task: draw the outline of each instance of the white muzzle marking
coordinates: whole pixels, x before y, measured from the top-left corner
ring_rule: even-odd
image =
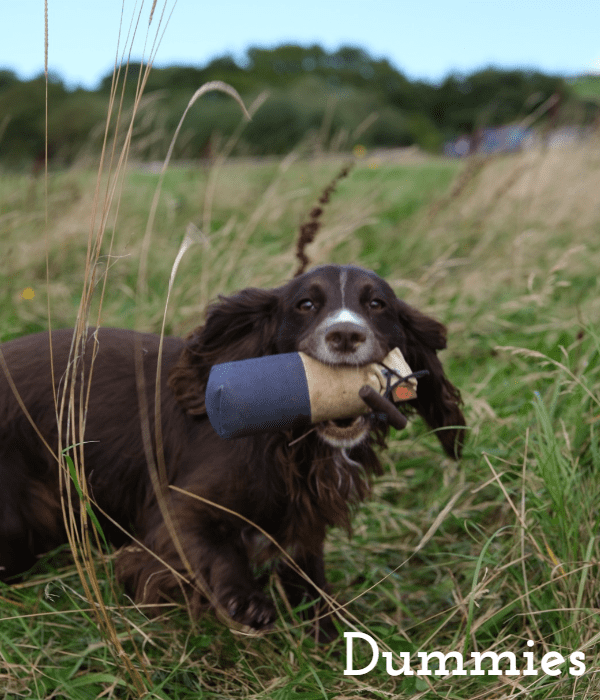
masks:
[[[345,308],[342,308],[334,313],[325,320],[328,326],[336,323],[349,322],[365,328],[365,320],[359,315]]]

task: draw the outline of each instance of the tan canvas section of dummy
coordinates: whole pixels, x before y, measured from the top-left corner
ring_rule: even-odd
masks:
[[[328,420],[354,417],[372,411],[357,394],[364,384],[370,385],[379,393],[384,395],[386,386],[386,379],[382,372],[382,368],[376,363],[360,367],[326,365],[301,352],[299,354],[303,363],[308,385],[311,411],[311,422],[316,423]],[[383,359],[383,364],[397,371],[402,377],[412,373],[400,350],[396,347]],[[403,384],[416,396],[417,380],[412,378]]]

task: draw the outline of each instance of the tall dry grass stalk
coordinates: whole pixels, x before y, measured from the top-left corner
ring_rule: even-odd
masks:
[[[98,269],[109,213],[114,209],[115,220],[118,216],[120,195],[131,142],[132,131],[150,69],[159,45],[167,2],[163,7],[148,59],[138,77],[134,105],[121,149],[117,151],[120,123],[129,60],[143,8],[143,1],[136,15],[132,16],[120,59],[118,46],[110,92],[108,112],[88,234],[83,285],[66,375],[55,398],[56,419],[59,427],[57,460],[59,467],[61,500],[66,531],[77,571],[90,607],[104,638],[109,642],[116,662],[130,678],[137,694],[141,696],[147,691],[150,677],[146,662],[135,642],[130,625],[126,625],[127,635],[134,654],[125,651],[115,624],[114,611],[107,605],[93,560],[93,545],[102,549],[104,536],[92,509],[97,506],[88,490],[84,461],[85,419],[89,404],[91,383],[98,346],[94,335],[88,339],[92,295],[100,288],[98,312],[95,325],[99,325],[102,306],[108,278],[108,265],[99,279]],[[113,601],[119,601],[113,590],[111,568],[107,560],[102,561],[103,576],[109,585]],[[85,374],[82,359],[89,343],[93,343],[93,355],[89,373]],[[45,61],[46,89],[48,81],[48,28],[46,3]],[[107,247],[109,260],[113,251],[114,228]],[[109,133],[112,123],[114,128],[113,145],[109,149]],[[152,4],[148,24],[150,28],[157,1]],[[48,322],[51,329],[50,298],[48,294]],[[49,108],[46,92],[46,115]],[[50,333],[50,350],[52,354],[52,337]],[[121,19],[119,42],[123,23]]]
[[[323,213],[323,207],[329,202],[331,194],[335,191],[336,186],[340,180],[347,176],[354,163],[346,164],[321,194],[318,200],[318,205],[312,208],[307,221],[301,225],[296,247],[296,254],[299,264],[294,276],[298,276],[304,273],[310,261],[306,253],[306,247],[313,242],[321,225],[321,217]]]
[[[221,81],[212,81],[201,86],[190,99],[175,131],[160,173],[159,181],[153,198],[141,250],[138,279],[138,293],[143,294],[146,290],[145,280],[147,273],[148,251],[150,246],[153,227],[158,203],[161,193],[164,177],[172,156],[173,150],[185,118],[190,109],[196,101],[204,95],[212,91],[219,91],[229,95],[239,104],[246,120],[251,120],[251,113],[261,105],[263,100],[257,101],[249,113],[239,95],[235,89]]]

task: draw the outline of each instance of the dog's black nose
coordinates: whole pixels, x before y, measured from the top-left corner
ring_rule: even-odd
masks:
[[[332,325],[328,330],[326,334],[325,339],[329,347],[334,351],[347,353],[356,351],[359,346],[366,341],[367,336],[364,328],[355,323],[349,322],[339,322]]]

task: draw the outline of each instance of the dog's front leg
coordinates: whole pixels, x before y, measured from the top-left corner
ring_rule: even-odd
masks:
[[[329,588],[326,579],[322,543],[316,552],[298,551],[294,557],[295,564],[302,571],[303,575],[288,564],[283,564],[279,571],[280,578],[290,604],[295,607],[308,600],[313,600],[313,604],[302,614],[314,617],[314,627],[315,637],[318,642],[328,643],[339,635],[333,622],[333,614],[330,606],[323,598],[321,591],[327,593]]]
[[[217,601],[233,620],[256,629],[262,629],[271,626],[276,616],[275,606],[268,596],[263,593],[251,570],[245,547],[240,537],[224,539],[217,544],[212,537],[207,550],[209,566],[208,584]]]

